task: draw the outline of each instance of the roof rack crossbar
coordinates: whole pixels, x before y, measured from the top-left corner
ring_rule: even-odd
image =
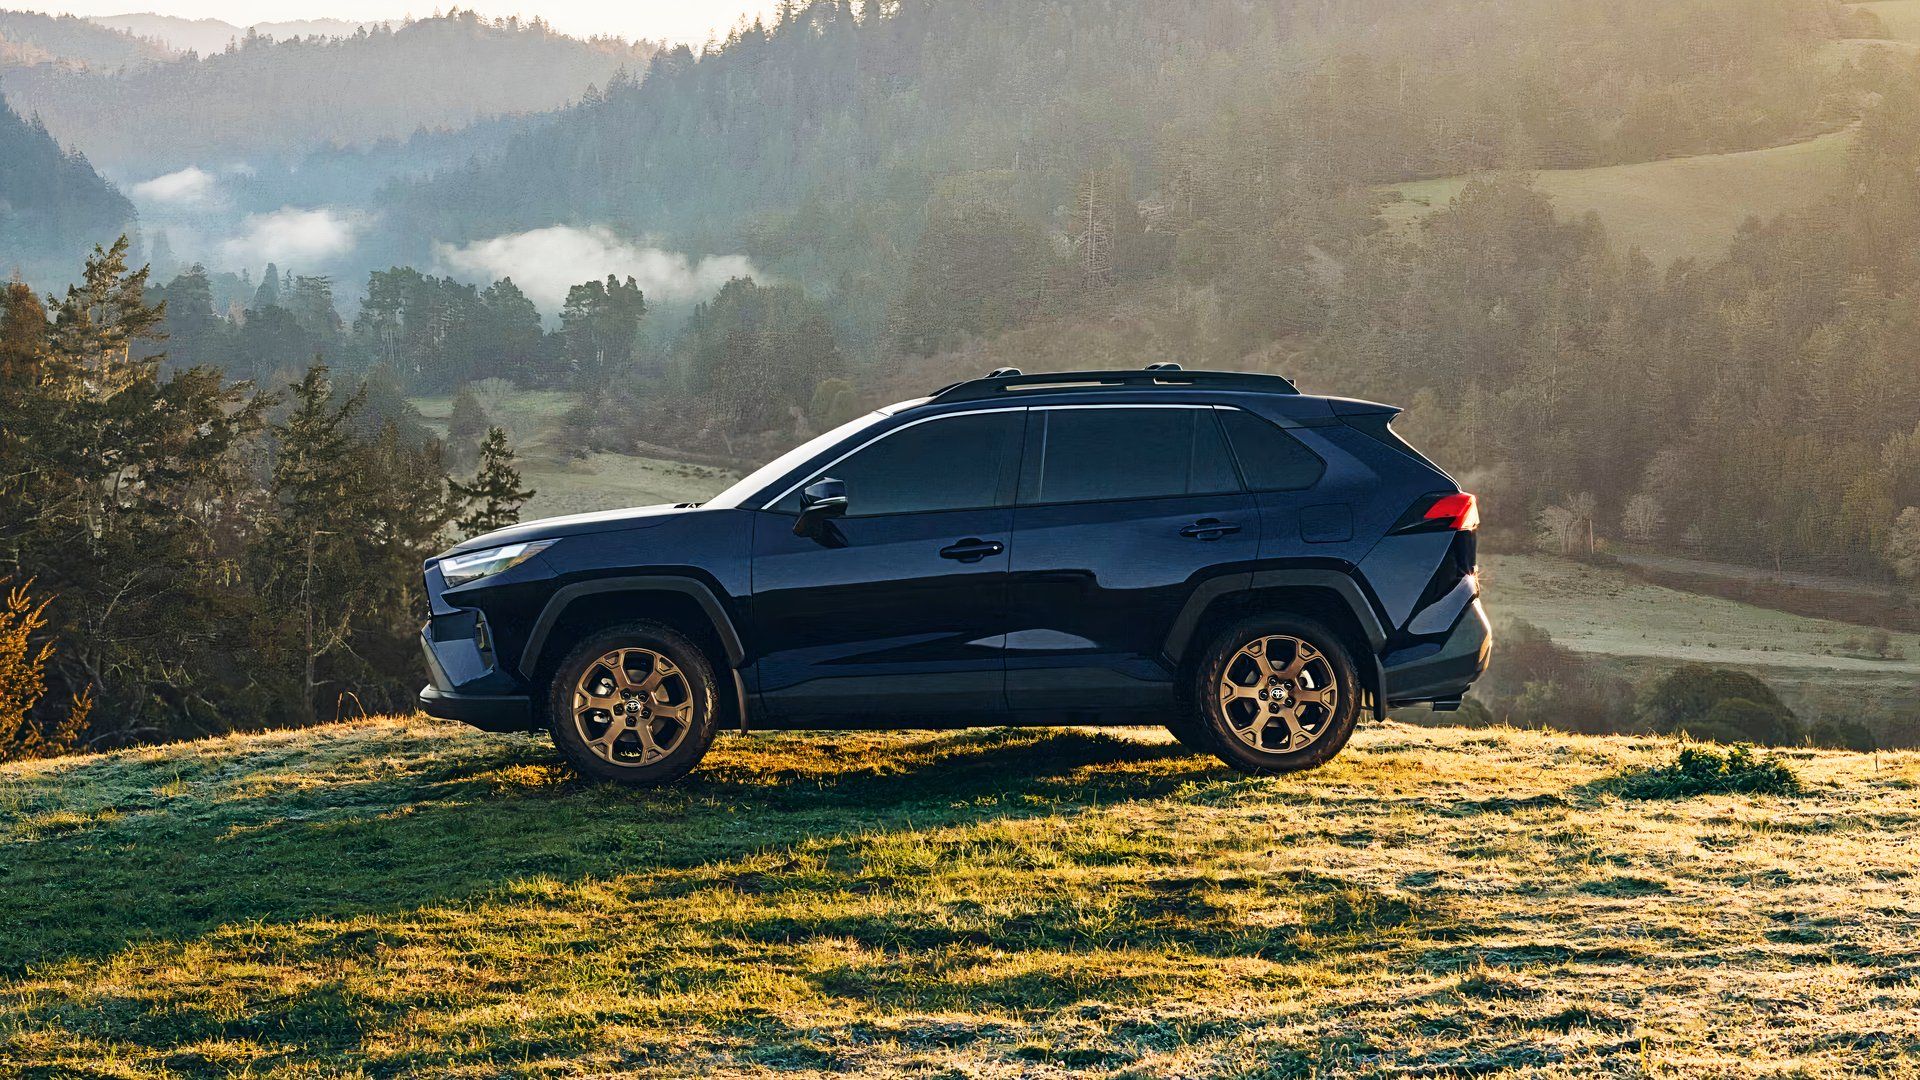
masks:
[[[944,402],[982,400],[1010,392],[1096,391],[1126,388],[1154,388],[1234,389],[1283,394],[1298,394],[1297,386],[1283,376],[1245,372],[1161,369],[1054,372],[1003,376],[997,375],[956,383],[934,392],[931,399]]]

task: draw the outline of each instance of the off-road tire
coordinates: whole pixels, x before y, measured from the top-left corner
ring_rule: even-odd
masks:
[[[1278,613],[1248,616],[1214,636],[1197,667],[1190,690],[1194,722],[1209,751],[1235,769],[1250,774],[1275,774],[1315,769],[1333,758],[1348,742],[1359,718],[1361,686],[1349,650],[1338,635],[1312,619]],[[1274,670],[1267,670],[1257,656],[1246,654],[1256,641],[1267,646],[1304,644],[1311,654],[1300,673],[1289,680],[1283,672],[1299,654],[1293,653]],[[1311,732],[1312,738],[1300,745],[1274,745],[1282,739],[1294,744],[1300,736],[1287,734],[1296,725]],[[1303,699],[1310,695],[1330,696],[1331,702],[1316,709]],[[1241,696],[1248,691],[1270,691],[1275,697]],[[1236,688],[1230,691],[1222,685],[1232,670]],[[1222,701],[1227,692],[1236,695],[1233,705]],[[1286,724],[1285,716],[1293,716],[1296,724]],[[1278,711],[1268,711],[1285,700]]]
[[[680,779],[698,765],[714,738],[718,712],[718,686],[712,662],[694,642],[668,625],[636,620],[591,632],[573,645],[554,671],[546,709],[553,742],[570,767],[584,777],[641,787],[661,786]],[[619,655],[624,669],[616,675],[606,660]],[[675,737],[670,750],[654,742],[656,730],[662,742],[670,734]],[[605,687],[610,694],[591,696],[586,691]],[[594,703],[611,704],[612,708],[592,708]],[[603,713],[610,718],[605,724],[596,718]],[[612,733],[612,724],[622,725],[620,733]],[[582,683],[592,674],[592,686]]]

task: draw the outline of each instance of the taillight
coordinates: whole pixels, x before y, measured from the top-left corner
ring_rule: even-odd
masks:
[[[1461,492],[1441,496],[1424,511],[1423,520],[1436,523],[1439,528],[1458,531],[1469,531],[1477,529],[1479,522],[1476,497],[1470,493]]]
[[[1471,532],[1478,529],[1479,519],[1476,496],[1465,492],[1428,494],[1415,502],[1390,530],[1395,533],[1441,531]]]

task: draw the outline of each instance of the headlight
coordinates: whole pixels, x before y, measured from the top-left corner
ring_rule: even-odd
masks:
[[[439,565],[444,579],[450,588],[505,571],[526,561],[552,545],[554,539],[510,545],[468,553],[442,560]]]

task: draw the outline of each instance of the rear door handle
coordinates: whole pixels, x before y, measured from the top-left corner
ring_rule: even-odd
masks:
[[[1204,540],[1215,540],[1226,535],[1239,532],[1241,527],[1234,523],[1219,521],[1218,519],[1206,518],[1181,528],[1179,532],[1182,537]]]
[[[977,562],[990,556],[997,555],[1004,551],[1004,545],[997,541],[987,541],[976,538],[965,538],[939,551],[941,557],[967,563]]]

